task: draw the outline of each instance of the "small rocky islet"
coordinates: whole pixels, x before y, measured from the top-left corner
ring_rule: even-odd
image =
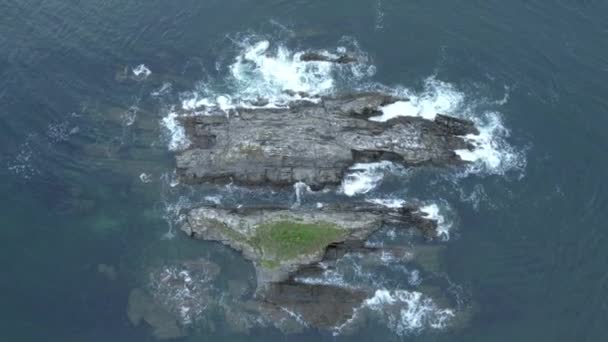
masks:
[[[479,134],[472,121],[438,114],[433,119],[411,116],[400,116],[384,121],[377,120],[382,114],[382,108],[407,99],[377,92],[366,92],[323,97],[293,92],[293,102],[275,108],[262,99],[256,103],[226,111],[214,107],[193,109],[179,114],[177,119],[184,132],[184,142],[175,153],[177,175],[181,183],[195,186],[202,183],[223,185],[231,183],[258,189],[285,188],[304,183],[314,191],[339,186],[354,164],[388,161],[407,167],[456,167],[466,164],[455,151],[474,149],[465,136]],[[377,289],[301,282],[302,277],[319,274],[348,253],[359,253],[372,259],[376,254],[411,255],[406,248],[386,248],[365,243],[372,234],[388,226],[397,229],[412,229],[428,239],[437,238],[437,223],[414,203],[392,208],[374,203],[348,200],[337,203],[325,203],[312,207],[277,203],[270,205],[225,205],[217,204],[188,209],[181,230],[193,239],[217,242],[232,248],[253,264],[255,271],[254,287],[248,297],[238,296],[223,309],[227,322],[242,322],[236,330],[245,330],[262,320],[286,332],[298,331],[305,327],[332,330],[342,326],[352,318],[356,311]],[[134,321],[155,321],[152,309],[138,304],[145,312],[129,311]],[[350,58],[327,60],[310,53],[306,58],[331,63],[350,63]],[[166,337],[165,331],[175,332],[175,337],[182,336],[185,330],[176,328],[172,325],[161,329],[157,336]],[[195,270],[178,279],[176,283],[189,289]],[[187,303],[178,308],[164,308],[179,317]],[[134,304],[141,303],[142,293],[132,294]],[[208,294],[202,292],[197,300],[204,301]],[[296,320],[296,327],[288,322]]]

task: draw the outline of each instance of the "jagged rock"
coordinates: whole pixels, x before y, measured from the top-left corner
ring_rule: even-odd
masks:
[[[375,122],[367,119],[380,114],[379,107],[404,99],[377,93],[365,93],[332,98],[323,98],[317,103],[299,103],[283,109],[258,108],[252,109],[237,109],[238,115],[226,116],[223,112],[216,115],[185,116],[180,119],[191,146],[176,155],[178,175],[185,183],[208,182],[235,182],[247,185],[270,185],[283,186],[302,181],[314,188],[339,184],[350,166],[355,163],[388,160],[408,166],[427,165],[445,165],[463,163],[454,150],[472,148],[462,135],[478,133],[472,122],[440,115],[433,121],[417,117],[398,117],[385,122]]]

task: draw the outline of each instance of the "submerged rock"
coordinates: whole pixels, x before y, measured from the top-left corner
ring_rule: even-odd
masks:
[[[271,317],[276,318],[286,314],[299,321],[302,325],[329,330],[343,323],[352,317],[354,311],[369,295],[366,290],[358,289],[351,289],[328,285],[316,285],[288,282],[272,284],[265,292],[261,307],[262,312]]]
[[[105,277],[109,280],[113,281],[117,279],[118,275],[118,274],[115,267],[111,265],[102,264],[98,264],[97,267],[97,272]]]
[[[327,62],[341,64],[355,63],[358,62],[357,58],[347,55],[340,55],[338,56],[325,54],[317,52],[306,52],[299,57],[300,61],[307,62]]]
[[[127,314],[129,319],[133,325],[137,326],[143,321],[152,327],[154,336],[158,339],[172,339],[187,336],[174,317],[155,302],[151,296],[141,289],[135,289],[130,292],[128,303]]]
[[[155,302],[161,305],[168,313],[177,318],[182,325],[186,326],[201,320],[208,305],[213,302],[212,297],[214,288],[213,283],[220,272],[220,268],[217,264],[205,259],[195,259],[166,265],[152,269],[149,273],[149,282],[147,288],[151,294]]]
[[[340,183],[349,167],[358,162],[374,162],[387,160],[408,166],[427,165],[439,166],[463,163],[454,150],[473,148],[464,140],[463,135],[478,133],[472,122],[440,115],[433,121],[417,117],[398,117],[385,122],[369,121],[370,117],[381,114],[381,107],[404,99],[378,93],[364,93],[345,96],[319,99],[318,103],[309,102],[293,104],[288,108],[269,108],[237,109],[238,115],[227,116],[223,112],[204,116],[198,115],[180,117],[190,146],[176,155],[178,175],[185,183],[208,182],[235,182],[248,185],[289,185],[302,181],[314,188]]]

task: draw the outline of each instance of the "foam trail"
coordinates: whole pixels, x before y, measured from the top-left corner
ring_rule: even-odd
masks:
[[[452,227],[452,223],[447,221],[444,215],[441,214],[439,206],[434,203],[422,207],[418,210],[425,214],[426,218],[436,221],[437,225],[437,235],[441,240],[446,241],[450,239],[450,231]]]
[[[468,99],[465,93],[455,88],[452,84],[438,80],[433,76],[425,80],[423,90],[418,92],[406,88],[395,90],[395,95],[409,99],[404,101],[398,101],[380,108],[381,115],[369,119],[373,121],[384,122],[394,118],[403,116],[418,117],[429,120],[434,120],[439,113],[472,120],[480,132],[479,136],[472,134],[463,137],[475,147],[471,150],[466,149],[456,150],[456,154],[463,160],[471,162],[471,166],[467,170],[466,174],[494,174],[503,175],[508,171],[515,169],[522,169],[525,165],[525,159],[522,153],[515,150],[506,140],[510,133],[504,126],[501,115],[496,112],[479,112],[479,105],[484,105],[488,101]],[[503,105],[509,100],[508,91],[503,99],[494,104]]]
[[[151,75],[151,71],[146,65],[142,64],[139,65],[132,69],[132,72],[137,79],[144,80]]]
[[[294,190],[296,198],[296,200],[294,204],[293,203],[293,207],[299,207],[301,204],[302,198],[305,192],[312,192],[312,189],[305,183],[300,181],[294,184]]]
[[[170,112],[167,116],[162,119],[162,123],[165,128],[169,133],[169,150],[176,151],[186,149],[190,143],[187,138],[184,127],[177,121],[178,114],[174,112]]]
[[[440,329],[445,328],[449,322],[455,315],[454,311],[450,309],[443,309],[438,307],[431,298],[425,296],[421,293],[416,291],[378,289],[373,296],[365,301],[364,306],[384,317],[388,327],[398,335],[403,336],[414,333],[418,333],[425,328]]]
[[[521,152],[518,152],[506,142],[505,138],[509,136],[509,131],[505,128],[500,114],[495,112],[488,112],[483,119],[473,118],[479,131],[478,135],[469,134],[464,137],[474,146],[473,150],[462,149],[454,151],[460,158],[472,163],[466,173],[479,173],[504,175],[508,171],[514,169],[522,169],[525,165],[525,159]]]
[[[336,72],[356,79],[369,75],[369,71],[358,70],[367,68],[362,64],[339,65],[322,61],[302,61],[301,57],[306,51],[292,51],[280,44],[272,44],[267,40],[255,41],[248,40],[238,43],[241,49],[228,68],[228,78],[216,83],[226,85],[222,90],[214,89],[213,82],[200,85],[196,91],[188,93],[182,101],[182,109],[191,110],[203,107],[216,107],[226,111],[240,107],[247,108],[266,107],[270,108],[285,107],[294,100],[305,100],[315,102],[319,101],[319,96],[330,94],[335,90],[336,80]],[[324,50],[315,52],[333,58],[338,58],[337,54]],[[338,54],[346,53],[347,49],[343,47],[335,49]],[[363,54],[357,51],[357,56]]]
[[[364,194],[375,188],[381,181],[385,171],[393,167],[392,163],[388,161],[381,161],[383,162],[369,163],[358,163],[352,166],[349,170],[350,171],[343,180],[341,190],[346,196],[354,196],[360,194]]]
[[[438,113],[452,113],[462,106],[465,98],[464,93],[457,91],[451,84],[437,80],[433,76],[425,79],[424,90],[418,93],[408,89],[402,89],[396,94],[409,100],[405,101],[400,101],[381,107],[382,115],[370,118],[370,120],[375,121],[384,122],[396,117],[403,116],[419,117],[433,121]]]

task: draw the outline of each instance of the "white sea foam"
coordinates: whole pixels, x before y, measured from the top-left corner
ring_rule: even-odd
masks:
[[[148,183],[152,182],[152,175],[147,173],[141,173],[139,177],[140,181],[143,183]]]
[[[284,91],[303,92],[313,95],[326,93],[333,89],[334,81],[331,75],[333,64],[321,62],[303,62],[299,59],[302,53],[294,53],[283,46],[278,46],[275,53],[270,52],[271,43],[265,40],[247,47],[243,54],[239,55],[230,67],[231,76],[236,80],[241,95],[247,98],[254,99],[258,97],[267,98],[280,98],[285,96]]]
[[[449,240],[450,236],[450,232],[452,227],[452,222],[449,222],[446,218],[441,212],[440,207],[435,203],[423,206],[419,210],[425,214],[426,218],[436,221],[437,225],[437,235],[441,240],[445,241]]]
[[[210,98],[204,96],[204,93],[196,92],[186,92],[181,94],[182,100],[181,105],[184,110],[194,110],[201,107],[210,107],[215,105],[215,101]]]
[[[471,151],[464,149],[455,151],[462,160],[471,162],[471,166],[467,170],[466,174],[504,174],[508,171],[525,167],[525,159],[522,152],[517,151],[505,140],[509,137],[509,132],[504,125],[501,114],[497,112],[488,112],[479,109],[480,105],[489,103],[484,99],[477,99],[471,98],[451,84],[439,80],[434,76],[425,79],[422,91],[416,91],[406,88],[394,89],[394,94],[409,100],[399,101],[379,108],[383,114],[369,119],[373,121],[384,122],[396,117],[404,116],[419,117],[429,120],[434,120],[437,114],[445,114],[461,118],[472,120],[480,132],[479,136],[471,134],[464,137],[475,147]],[[494,104],[503,105],[508,102],[508,92],[502,100],[493,102]]]
[[[394,164],[388,161],[380,161],[382,162],[368,163],[358,163],[349,168],[349,172],[344,178],[342,183],[341,190],[346,196],[353,196],[367,193],[376,187],[382,180],[385,172],[395,167]]]
[[[186,217],[182,212],[184,209],[192,207],[192,203],[188,197],[184,196],[180,196],[175,202],[164,203],[164,210],[163,217],[168,224],[168,231],[163,235],[162,239],[166,239],[169,240],[175,237],[175,227],[181,225],[186,218]]]
[[[400,89],[396,91],[398,96],[409,99],[406,101],[400,101],[381,107],[382,115],[370,118],[369,120],[383,122],[399,116],[406,116],[419,117],[433,121],[438,113],[453,113],[464,104],[465,97],[464,93],[460,92],[451,84],[437,80],[435,77],[430,77],[425,80],[424,89],[420,92],[416,92],[406,88]]]
[[[172,111],[166,116],[162,119],[162,123],[164,127],[168,132],[169,138],[169,149],[173,151],[177,151],[182,150],[188,147],[190,143],[186,136],[184,127],[177,121],[178,114]]]
[[[78,132],[79,128],[76,126],[72,126],[69,121],[62,121],[64,122],[54,123],[48,125],[46,134],[50,141],[54,143],[68,141],[70,136]]]
[[[474,146],[472,151],[465,149],[455,151],[461,159],[472,163],[468,169],[468,173],[503,174],[512,169],[522,169],[525,165],[525,159],[522,152],[516,150],[506,142],[505,138],[509,137],[509,131],[503,124],[501,115],[496,112],[488,112],[482,117],[477,117],[471,118],[476,124],[479,131],[479,135],[470,134],[465,136],[465,139]]]
[[[211,272],[209,272],[200,267],[196,268],[196,272],[192,272],[188,265],[170,265],[162,267],[158,269],[152,269],[149,274],[149,282],[147,288],[157,303],[161,305],[164,309],[174,314],[179,317],[179,322],[184,325],[190,325],[203,316],[209,305],[209,301],[210,295],[215,289],[211,283],[215,275]]]
[[[284,307],[280,307],[281,310],[285,312],[297,322],[303,326],[306,327],[310,326],[309,325],[300,314],[297,313]]]
[[[378,289],[373,296],[364,302],[364,306],[383,317],[389,328],[399,336],[403,336],[419,332],[426,328],[439,329],[446,327],[449,322],[455,315],[454,311],[450,309],[444,309],[437,306],[432,299],[416,291]]]
[[[294,190],[296,198],[296,200],[293,206],[296,207],[300,206],[304,193],[308,192],[312,192],[312,189],[305,183],[300,181],[294,184]]]
[[[280,44],[273,44],[267,40],[254,41],[250,38],[238,43],[240,50],[227,68],[229,73],[224,80],[213,82],[203,82],[193,91],[182,94],[182,109],[192,110],[204,107],[211,108],[219,108],[225,111],[230,111],[238,107],[245,108],[265,107],[270,108],[284,107],[294,100],[305,100],[318,103],[320,95],[326,95],[332,93],[335,88],[337,70],[354,78],[364,77],[373,71],[362,63],[354,63],[346,65],[341,65],[320,61],[302,61],[301,57],[306,51],[293,51]],[[325,56],[337,58],[337,53],[347,53],[347,48],[341,47],[334,53],[325,50],[315,51]],[[354,55],[363,56],[360,51],[351,51]]]
[[[230,114],[237,108],[267,107],[271,108],[282,107],[295,100],[319,101],[319,96],[330,94],[347,84],[361,90],[381,88],[407,100],[393,103],[380,108],[382,114],[369,120],[386,121],[399,116],[413,116],[431,120],[439,113],[473,120],[480,129],[480,135],[470,135],[465,137],[475,148],[471,151],[465,149],[455,151],[461,159],[471,162],[466,173],[499,174],[525,166],[523,155],[507,143],[508,131],[504,126],[500,114],[483,112],[480,105],[504,105],[508,100],[508,92],[501,101],[491,101],[481,98],[472,98],[452,84],[439,80],[435,75],[425,79],[421,89],[399,87],[391,88],[363,80],[374,73],[374,65],[366,65],[367,58],[354,41],[345,42],[350,48],[339,47],[333,52],[320,50],[316,52],[334,57],[346,53],[359,57],[364,62],[344,65],[315,61],[301,61],[302,51],[292,51],[284,45],[249,37],[236,43],[239,50],[226,68],[229,73],[222,79],[210,79],[200,83],[195,90],[181,94],[181,108],[191,111],[202,109],[202,114],[208,114],[216,108]],[[184,133],[175,122],[173,112],[163,122],[175,136],[170,143],[170,149],[179,149],[187,146]],[[352,194],[369,192],[373,186],[369,185],[380,181],[375,177],[358,177],[354,175],[353,186],[359,186],[360,190],[353,188]],[[223,70],[220,62],[217,70]]]
[[[150,76],[152,72],[151,71],[146,65],[142,64],[138,65],[132,69],[132,72],[135,77],[140,80],[143,80]]]

